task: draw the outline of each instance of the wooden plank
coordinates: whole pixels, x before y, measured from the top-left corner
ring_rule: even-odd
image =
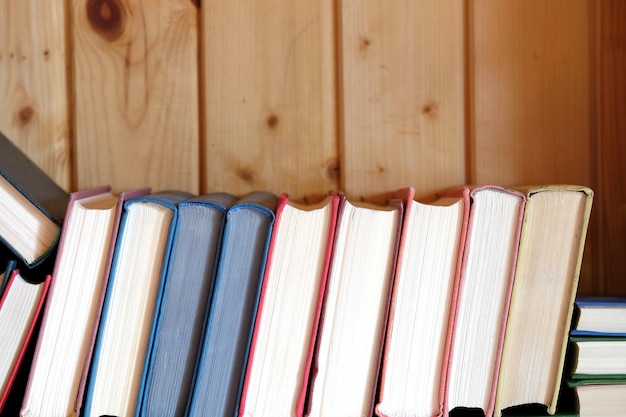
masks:
[[[345,0],[341,2],[340,19],[342,112],[343,116],[342,170],[346,192],[356,198],[370,199],[394,189],[410,185],[416,187],[417,196],[430,195],[450,186],[457,185],[465,181],[464,98],[464,3],[453,0],[422,0],[407,2],[384,2],[373,0],[356,1]]]
[[[473,152],[472,178],[477,182],[495,182],[503,184],[561,182],[569,182],[590,185],[589,144],[589,129],[588,28],[586,0],[515,0],[504,2],[497,0],[470,1],[469,11],[470,31],[470,75],[471,103],[470,136]]]
[[[504,2],[499,0],[469,1],[469,60],[468,72],[470,97],[469,126],[471,181],[478,183],[494,183],[505,185],[556,183],[571,183],[591,186],[590,127],[589,28],[587,0],[513,0]],[[581,275],[580,288],[585,292],[593,286],[592,278],[585,269]],[[585,268],[592,262],[586,255]]]
[[[67,66],[66,29],[67,20],[63,2],[42,0],[22,0],[0,2],[0,98],[0,130],[23,150],[40,167],[68,192],[71,187],[70,117],[68,110]]]
[[[198,6],[189,0],[72,0],[71,5],[73,29],[75,94],[76,158],[79,188],[111,183],[115,191],[149,185],[156,191],[164,189],[183,189],[197,194],[199,187],[199,172],[198,151],[199,145],[198,84]]]
[[[287,192],[295,199],[309,199],[337,188],[338,178],[334,29],[333,0],[295,2],[288,0],[268,0],[263,2],[207,0],[202,3],[204,101],[203,99],[205,184],[206,190],[226,190],[239,195],[255,189],[265,189],[278,193]]]
[[[626,200],[626,139],[626,2],[619,0],[602,0],[593,3],[594,33],[594,54],[592,58],[594,75],[595,109],[592,135],[594,155],[593,165],[594,177],[594,187],[596,192],[592,222],[597,240],[593,257],[596,261],[591,273],[600,278],[594,281],[593,292],[603,294],[626,294],[626,281],[623,277],[626,266]]]

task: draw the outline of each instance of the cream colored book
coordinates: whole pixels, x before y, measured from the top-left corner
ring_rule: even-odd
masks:
[[[554,413],[558,396],[574,303],[593,198],[593,191],[585,186],[569,185],[550,185],[521,188],[527,197],[509,313],[496,396],[495,415],[500,417],[503,409],[532,403],[545,405],[550,414]]]

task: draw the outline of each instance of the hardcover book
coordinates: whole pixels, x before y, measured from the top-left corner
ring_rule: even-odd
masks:
[[[526,404],[543,404],[549,413],[555,412],[560,389],[566,350],[591,209],[593,193],[588,187],[572,185],[550,185],[544,186],[519,188],[527,196],[517,264],[502,358],[500,379],[498,384],[495,411],[497,417],[505,408]]]
[[[574,311],[571,335],[576,336],[626,336],[626,297],[622,296],[577,296],[574,305]]]
[[[451,410],[467,411],[475,409],[490,417],[493,412],[502,351],[519,244],[520,232],[525,203],[525,195],[517,191],[497,186],[486,185],[482,186],[454,188],[445,192],[444,196],[468,196],[470,206],[458,292],[452,296],[454,305],[450,329],[451,350],[446,375],[443,415],[448,415]]]
[[[70,196],[57,184],[25,154],[5,136],[0,131],[0,241],[12,250],[15,255],[29,268],[35,267],[43,261],[52,253],[56,246],[61,232],[61,228]]]
[[[336,225],[339,197],[332,194],[317,204],[302,204],[291,201],[287,195],[280,195],[277,205],[275,224],[271,235],[270,244],[260,295],[238,413],[239,417],[269,417],[302,415],[307,384],[326,282]]]
[[[569,342],[569,362],[566,367],[570,378],[575,380],[590,379],[597,379],[601,378],[605,379],[626,381],[626,337],[594,336],[572,336]]]
[[[214,289],[207,314],[208,320],[198,364],[193,394],[190,401],[189,416],[198,416],[231,417],[236,415],[254,322],[278,198],[272,193],[258,191],[247,194],[227,211]]]
[[[373,412],[382,351],[403,215],[403,204],[401,200],[393,200],[387,206],[353,202],[342,196],[338,217],[327,288],[325,296],[310,382],[308,411],[306,415],[313,417],[342,416],[370,416]]]
[[[132,197],[147,194],[149,189],[134,190],[115,196],[108,185],[71,193],[60,240],[49,293],[21,413],[29,417],[53,415],[71,416],[79,413],[89,363],[92,351],[118,229],[123,202]]]
[[[414,200],[414,188],[399,190],[396,196],[405,203],[404,217],[393,290],[381,374],[381,379],[376,412],[379,416],[388,417],[415,416],[430,417],[440,414],[443,406],[445,374],[450,351],[448,328],[453,306],[453,294],[458,286],[469,210],[468,200],[465,196],[445,197],[426,203]]]
[[[165,285],[172,239],[178,221],[177,212],[179,203],[194,196],[186,192],[172,191],[157,193],[128,200],[124,206],[107,289],[87,387],[84,415],[88,417],[112,416],[123,417],[138,415],[140,408],[138,403],[147,371],[147,361],[155,334],[156,314]]]
[[[0,301],[0,354],[0,413],[6,404],[13,384],[18,376],[31,339],[34,335],[37,322],[43,307],[50,281],[49,274],[43,282],[31,282],[22,276],[19,270],[15,269],[10,271],[10,275]]]
[[[578,417],[622,417],[626,408],[626,378],[616,379],[599,378],[597,379],[590,379],[568,380],[568,386],[575,391],[578,406]]]
[[[166,284],[157,316],[156,333],[151,355],[147,367],[146,387],[143,393],[141,416],[183,416],[187,405],[209,301],[213,287],[217,256],[219,251],[227,211],[236,200],[235,196],[225,193],[215,193],[182,201],[178,206],[178,223],[174,233]]]

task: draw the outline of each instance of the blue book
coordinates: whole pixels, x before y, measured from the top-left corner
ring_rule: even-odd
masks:
[[[272,228],[274,222],[277,199],[275,195],[265,192],[254,192],[244,197],[228,211],[219,259],[214,291],[209,309],[206,330],[196,372],[194,387],[187,411],[188,416],[232,417],[236,415],[252,334]]]
[[[626,296],[576,296],[573,323],[570,335],[575,336],[626,336]]]
[[[194,196],[181,190],[157,193],[128,200],[124,205],[98,332],[86,395],[85,409],[82,415],[89,417],[111,416],[128,417],[138,414],[137,402],[140,397],[140,390],[146,377],[146,359],[150,354],[150,349],[156,333],[156,313],[163,291],[168,270],[170,252],[178,220],[177,212],[179,203]]]
[[[184,415],[189,395],[206,314],[206,309],[211,295],[216,267],[216,261],[221,241],[227,211],[237,201],[237,197],[226,193],[213,193],[181,202],[178,207],[178,223],[170,256],[170,266],[156,326],[156,336],[147,368],[146,386],[141,403],[141,416],[163,416],[180,417]]]

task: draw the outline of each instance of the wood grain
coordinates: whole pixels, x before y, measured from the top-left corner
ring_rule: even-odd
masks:
[[[591,17],[594,21],[595,34],[594,41],[594,54],[591,61],[594,73],[595,111],[592,135],[594,186],[596,193],[591,227],[594,233],[593,268],[590,272],[596,279],[588,292],[606,294],[626,294],[626,281],[623,274],[626,269],[626,85],[626,2],[619,0],[603,0],[594,3]]]
[[[76,159],[79,188],[111,183],[117,191],[148,185],[155,191],[166,189],[181,189],[196,193],[199,189],[199,174],[198,11],[197,6],[189,0],[73,0],[71,4],[73,21],[75,114],[76,136]]]
[[[111,183],[115,191],[148,185],[157,190],[171,188],[200,192],[221,190],[239,194],[258,189],[290,193],[295,199],[313,199],[331,189],[341,189],[354,198],[370,199],[408,184],[416,187],[418,197],[427,197],[445,187],[462,183],[492,183],[503,185],[564,182],[590,185],[596,193],[580,285],[581,293],[626,294],[623,272],[626,267],[626,167],[626,76],[626,8],[622,0],[494,0],[383,2],[373,0],[311,1],[73,0],[64,1],[20,0],[0,3],[0,129],[67,190]]]
[[[351,197],[369,199],[400,187],[415,186],[417,196],[430,195],[450,186],[457,185],[465,181],[464,96],[464,2],[431,0],[382,2],[374,0],[343,0],[339,11],[341,56],[340,80],[343,134],[341,146],[345,190]]]
[[[0,130],[25,152],[50,176],[68,192],[71,187],[72,168],[70,134],[70,115],[68,102],[67,69],[69,52],[66,46],[67,19],[63,2],[42,0],[18,0],[0,2]]]
[[[469,1],[470,36],[469,41],[470,132],[472,176],[471,180],[478,183],[492,182],[507,185],[561,182],[590,185],[590,132],[588,25],[586,0],[515,0],[503,2],[499,0]]]
[[[288,192],[295,200],[317,197],[337,188],[340,168],[337,163],[337,139],[334,28],[333,0],[304,1],[270,0],[261,2],[208,0],[202,2],[202,53],[204,137],[204,188],[208,190],[227,190],[238,195],[257,189],[264,189],[277,193]]]

